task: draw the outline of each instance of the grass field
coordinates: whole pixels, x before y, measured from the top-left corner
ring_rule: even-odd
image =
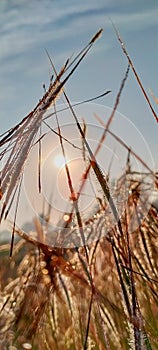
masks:
[[[0,140],[1,158],[3,165],[1,172],[0,193],[2,203],[1,210],[1,220],[6,219],[13,203],[15,201],[15,215],[12,227],[12,237],[11,242],[0,245],[0,349],[5,350],[28,349],[41,350],[48,349],[67,350],[90,349],[99,350],[158,349],[158,261],[157,257],[158,243],[157,235],[158,231],[158,210],[156,204],[148,201],[149,194],[153,191],[157,192],[158,184],[158,177],[156,172],[136,153],[116,135],[112,133],[110,128],[122,94],[130,68],[133,73],[147,102],[153,118],[157,121],[157,116],[121,39],[116,30],[116,34],[128,62],[128,66],[118,92],[113,110],[106,124],[97,116],[104,130],[95,152],[93,153],[86,137],[86,123],[81,125],[68,97],[64,91],[64,86],[101,34],[101,29],[72,62],[68,60],[49,87],[35,108],[17,125],[2,135]],[[56,243],[53,247],[45,241],[45,236],[49,222],[49,216],[44,216],[42,221],[37,217],[35,221],[36,231],[34,237],[16,227],[16,215],[19,209],[18,204],[25,168],[25,164],[33,145],[38,144],[39,149],[38,166],[38,182],[39,192],[42,191],[41,176],[41,158],[42,140],[41,125],[46,122],[45,114],[62,92],[76,123],[82,144],[81,156],[85,161],[85,172],[81,174],[81,182],[78,192],[74,188],[69,165],[65,160],[65,172],[70,193],[71,211],[56,230]],[[107,137],[109,133],[123,147],[127,154],[127,158],[122,175],[115,179],[115,185],[112,190],[109,174],[103,174],[97,161],[97,155]],[[92,215],[85,219],[81,213],[79,199],[85,184],[88,180],[92,172],[100,189],[100,197],[96,199],[97,204]],[[58,120],[56,110],[51,117],[56,118],[58,129],[58,135],[63,157],[66,159],[64,143],[70,140],[64,140]],[[136,158],[145,170],[139,174],[133,167],[131,158]],[[20,238],[14,242],[15,234]],[[56,72],[50,57],[53,70]]]

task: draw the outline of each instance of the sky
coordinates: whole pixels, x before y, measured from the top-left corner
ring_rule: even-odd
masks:
[[[1,106],[0,115],[0,124],[2,132],[12,126],[31,110],[43,93],[42,84],[49,84],[49,72],[50,68],[45,49],[48,50],[57,68],[59,68],[71,54],[82,48],[99,28],[103,27],[104,33],[82,65],[74,75],[68,85],[68,89],[71,99],[77,101],[83,98],[92,96],[105,89],[112,89],[112,94],[103,103],[113,106],[114,99],[126,67],[126,60],[117,41],[109,17],[116,25],[125,43],[131,57],[146,89],[151,88],[158,96],[157,78],[158,46],[157,42],[158,30],[158,4],[156,0],[136,0],[106,0],[78,2],[67,0],[56,1],[48,0],[18,1],[0,0],[0,40],[1,44],[0,55],[0,84],[1,88],[0,99]],[[146,124],[152,129],[153,125],[151,113],[147,116],[146,103],[131,73],[128,89],[120,106],[120,113],[130,113],[129,117],[139,125]]]
[[[43,84],[48,87],[51,74],[51,69],[45,49],[49,52],[58,71],[68,57],[82,49],[100,28],[104,30],[102,36],[95,44],[90,52],[66,85],[66,91],[72,102],[76,102],[96,96],[107,90],[112,92],[92,106],[94,112],[98,113],[98,108],[104,119],[104,110],[107,118],[107,110],[113,108],[116,96],[127,67],[127,60],[123,53],[115,35],[111,22],[111,19],[118,29],[145,89],[150,97],[153,107],[157,113],[157,106],[149,92],[149,88],[153,91],[155,96],[158,97],[158,71],[157,67],[158,57],[158,0],[89,0],[85,1],[63,0],[11,0],[0,0],[0,7],[0,130],[0,134],[13,126],[32,110],[44,93]],[[152,158],[153,168],[158,168],[157,147],[158,149],[157,124],[131,70],[118,107],[118,118],[115,128],[126,134],[126,138],[136,150],[142,152],[144,160]],[[92,120],[93,116],[88,116],[87,120],[93,130],[96,124],[96,120]]]

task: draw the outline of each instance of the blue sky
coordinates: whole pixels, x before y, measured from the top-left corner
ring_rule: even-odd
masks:
[[[31,1],[12,1],[0,0],[0,40],[1,44],[0,57],[0,84],[1,88],[0,101],[1,105],[0,120],[2,131],[13,125],[32,109],[34,105],[43,93],[42,86],[43,82],[48,83],[49,77],[49,64],[44,49],[48,49],[58,69],[62,65],[66,58],[83,46],[100,27],[104,27],[104,33],[101,40],[97,44],[68,85],[68,90],[72,100],[78,100],[92,95],[107,88],[112,89],[112,94],[106,101],[111,107],[126,66],[126,60],[122,53],[109,20],[109,16],[118,27],[143,82],[146,88],[151,88],[158,95],[157,81],[158,75],[157,71],[158,53],[157,37],[158,33],[158,4],[156,0],[128,1],[122,0],[116,1],[105,0],[80,2],[70,1],[35,0]],[[132,109],[134,100],[139,114],[141,107],[144,115],[143,101],[146,104],[138,90],[136,82],[130,76],[128,96],[128,108],[125,102],[126,93],[120,108],[123,113],[130,111],[130,117],[137,120],[138,115],[134,117]],[[152,120],[152,115],[146,116],[139,116],[145,123]],[[94,87],[94,82],[98,83]]]
[[[72,101],[79,101],[96,95],[110,89],[112,93],[97,103],[112,108],[127,66],[127,60],[123,54],[114,32],[109,17],[115,23],[125,43],[131,58],[147,92],[151,89],[158,98],[158,71],[157,67],[158,57],[158,0],[89,0],[85,1],[63,0],[58,1],[44,0],[0,0],[0,6],[0,129],[0,134],[18,122],[31,111],[43,94],[43,83],[49,86],[50,66],[45,51],[47,49],[58,70],[72,53],[76,53],[88,42],[98,29],[102,27],[104,31],[102,36],[71,78],[66,87],[67,92]],[[118,108],[119,112],[132,122],[138,131],[133,137],[133,143],[139,151],[138,133],[142,135],[152,154],[157,169],[158,167],[157,147],[158,149],[157,124],[131,71]],[[153,108],[157,111],[157,106],[151,97]],[[122,128],[126,129],[122,122]]]

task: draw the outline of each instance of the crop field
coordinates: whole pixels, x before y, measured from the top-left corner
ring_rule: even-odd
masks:
[[[127,61],[127,66],[118,91],[113,108],[106,122],[98,115],[94,115],[102,128],[102,135],[97,137],[95,150],[91,145],[87,135],[88,126],[85,120],[80,120],[74,107],[64,89],[67,82],[76,71],[80,69],[80,64],[96,44],[102,33],[102,29],[97,32],[87,44],[75,57],[68,59],[58,74],[48,51],[47,53],[54,77],[50,82],[48,89],[44,88],[44,94],[32,111],[17,124],[0,136],[0,157],[2,164],[0,175],[0,219],[2,223],[8,219],[11,232],[11,240],[1,241],[0,250],[0,349],[5,350],[27,349],[40,350],[87,350],[129,350],[127,349],[140,350],[158,349],[158,208],[157,199],[153,200],[152,194],[158,199],[158,173],[127,143],[111,129],[128,80],[129,71],[133,75],[148,106],[150,117],[154,119],[156,128],[158,119],[155,110],[157,100],[149,97],[137,73],[136,69],[116,28],[114,27],[116,36]],[[67,202],[70,210],[64,212],[52,229],[51,203],[45,203],[41,212],[34,216],[33,228],[26,230],[17,224],[18,212],[20,214],[22,185],[28,173],[26,169],[32,149],[37,149],[36,161],[36,177],[39,196],[43,192],[42,173],[42,153],[47,133],[57,138],[62,157],[57,161],[62,161],[64,177],[68,190]],[[98,162],[98,156],[109,137],[122,149],[125,155],[124,167],[119,175],[111,178],[112,157],[107,173],[103,173],[101,161]],[[61,97],[64,99],[78,134],[79,143],[75,146],[72,140],[63,133],[56,101]],[[67,143],[72,150],[76,147],[82,161],[83,167],[78,169],[80,181],[76,190],[70,164],[67,160]],[[84,216],[84,192],[87,185],[91,186],[91,179],[94,179],[95,185],[93,196],[93,208]],[[87,104],[111,93],[109,89],[101,95],[82,102]],[[56,130],[51,125],[51,118],[56,121]],[[135,160],[140,166],[140,172],[134,165]],[[32,173],[28,181],[33,183]],[[55,189],[56,184],[51,182]]]

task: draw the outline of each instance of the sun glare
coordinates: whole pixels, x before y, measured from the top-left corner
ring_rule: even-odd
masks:
[[[63,155],[60,154],[56,156],[53,161],[55,166],[60,169],[65,165],[65,160]]]

